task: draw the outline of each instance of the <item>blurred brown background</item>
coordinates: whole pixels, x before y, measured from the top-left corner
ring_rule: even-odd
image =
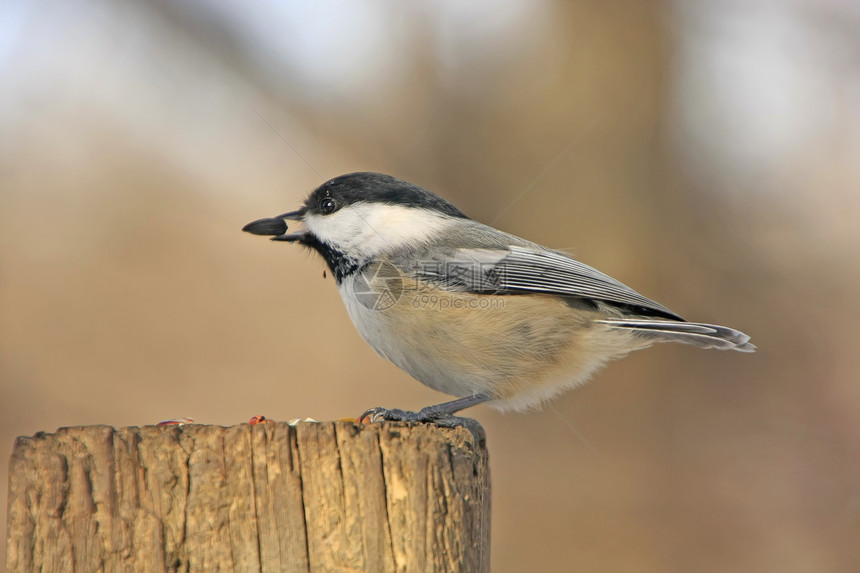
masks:
[[[860,569],[860,389],[856,372],[860,294],[860,9],[850,0],[802,0],[754,3],[595,1],[290,2],[281,4],[189,0],[143,3],[130,0],[11,1],[0,8],[0,458],[7,459],[16,436],[73,424],[145,425],[176,416],[227,426],[252,417],[339,419],[378,404],[415,409],[445,399],[374,355],[354,331],[321,261],[289,245],[271,243],[239,232],[247,221],[293,209],[321,180],[358,169],[391,173],[441,193],[474,218],[573,254],[691,319],[727,324],[752,334],[758,354],[718,353],[670,344],[628,357],[538,413],[502,416],[483,406],[469,412],[488,429],[493,481],[493,571],[847,571]]]

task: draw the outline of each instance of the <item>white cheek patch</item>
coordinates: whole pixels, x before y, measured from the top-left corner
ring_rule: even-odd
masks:
[[[309,214],[303,220],[308,229],[321,240],[346,253],[360,253],[364,256],[372,257],[381,253],[417,243],[421,243],[437,235],[450,225],[450,219],[427,209],[413,208],[396,205],[359,203],[347,206],[328,216]]]

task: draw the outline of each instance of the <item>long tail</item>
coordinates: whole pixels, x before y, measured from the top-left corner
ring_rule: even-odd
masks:
[[[656,342],[674,341],[684,343],[708,349],[733,350],[744,352],[754,352],[757,347],[749,342],[750,337],[742,332],[723,326],[695,323],[660,320],[634,319],[609,319],[595,321],[615,328],[630,329],[647,338],[651,338]]]

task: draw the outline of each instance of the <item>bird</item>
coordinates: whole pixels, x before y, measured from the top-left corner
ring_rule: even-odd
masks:
[[[755,352],[749,336],[726,326],[689,322],[671,310],[567,254],[474,221],[447,200],[415,184],[382,173],[358,172],[333,177],[312,191],[300,209],[245,224],[243,231],[303,246],[321,255],[333,277],[349,315],[360,336],[379,354],[423,384],[455,398],[414,411],[380,407],[368,409],[359,420],[441,421],[482,402],[503,412],[536,409],[566,391],[585,383],[594,373],[609,362],[661,342],[679,342],[707,349]],[[288,233],[287,221],[302,223],[302,229]]]

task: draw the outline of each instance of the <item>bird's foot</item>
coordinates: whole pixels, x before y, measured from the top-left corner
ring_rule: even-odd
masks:
[[[475,420],[471,418],[455,416],[447,412],[441,412],[433,407],[424,408],[417,412],[398,409],[391,409],[380,407],[376,407],[366,410],[357,420],[358,424],[385,421],[397,421],[417,423],[429,423],[446,428],[456,428],[461,427],[470,431],[475,439],[476,444],[483,447],[486,437],[483,427]]]
[[[429,422],[433,422],[433,419],[423,415],[423,410],[419,412],[409,411],[398,409],[391,409],[380,407],[375,407],[367,410],[357,419],[358,423],[371,423],[381,421]]]

